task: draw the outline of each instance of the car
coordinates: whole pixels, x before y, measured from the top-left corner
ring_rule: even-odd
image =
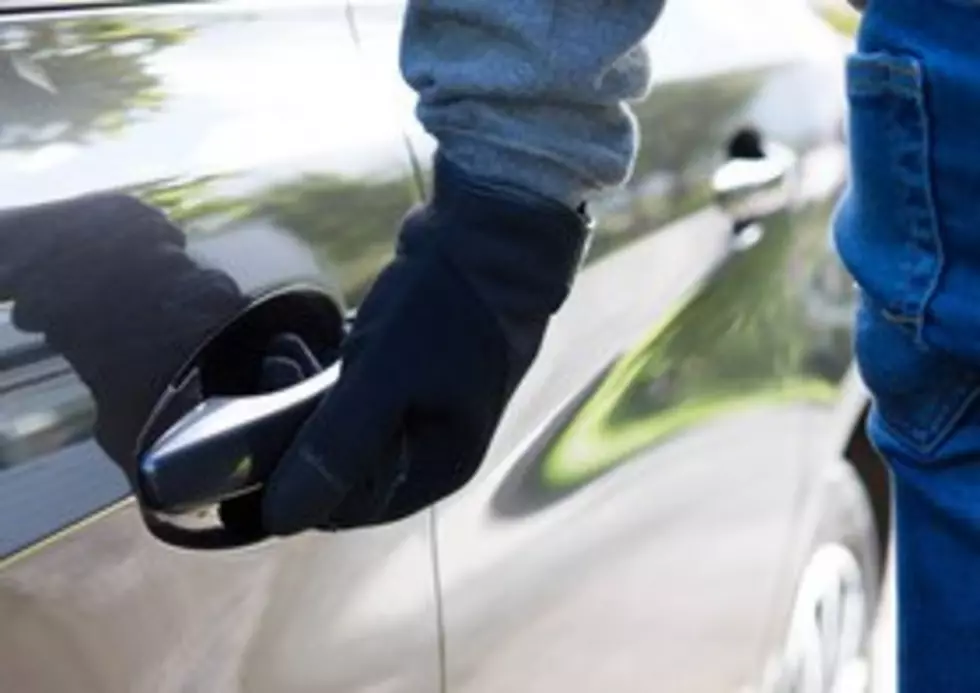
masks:
[[[570,298],[554,319],[536,363],[513,399],[480,472],[463,489],[426,511],[380,526],[253,542],[193,543],[222,525],[212,507],[159,513],[133,494],[118,458],[145,453],[195,411],[168,399],[172,418],[158,421],[159,398],[199,376],[205,402],[256,402],[246,345],[283,329],[303,335],[326,355],[390,256],[401,215],[428,194],[434,143],[413,118],[413,96],[398,74],[399,0],[118,1],[3,0],[0,9],[0,676],[3,690],[19,693],[320,693],[426,693],[663,691],[667,693],[869,692],[874,676],[869,656],[891,524],[887,476],[863,433],[869,399],[853,364],[851,322],[855,290],[834,252],[828,224],[848,173],[842,62],[848,46],[803,3],[784,0],[686,0],[670,3],[650,37],[656,80],[650,97],[634,107],[644,138],[630,184],[592,200],[594,237]],[[195,283],[174,303],[152,298],[171,276],[138,265],[144,244],[117,195],[160,211],[182,237],[178,265],[223,281],[235,298],[214,313]],[[89,224],[25,222],[94,195],[118,203]],[[27,320],[30,285],[75,332],[58,332]],[[95,371],[140,395],[103,407],[89,377]],[[86,291],[110,275],[112,291],[86,304]],[[139,448],[129,449],[111,432],[139,428]]]

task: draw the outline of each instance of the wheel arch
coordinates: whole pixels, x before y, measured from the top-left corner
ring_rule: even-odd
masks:
[[[870,402],[865,402],[852,425],[851,430],[846,440],[842,457],[857,473],[870,499],[879,540],[881,565],[883,569],[886,560],[892,523],[892,501],[889,474],[887,468],[868,437],[866,430],[867,419],[870,408]]]

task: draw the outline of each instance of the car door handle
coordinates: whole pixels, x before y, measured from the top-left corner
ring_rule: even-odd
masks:
[[[712,187],[716,202],[719,206],[736,224],[737,229],[788,208],[792,203],[792,189],[790,184],[796,164],[796,157],[792,150],[770,141],[763,146],[757,157],[733,157],[717,168],[712,179]]]
[[[341,364],[338,360],[325,370],[293,386],[270,393],[232,397],[214,397],[203,401],[165,431],[139,459],[139,482],[143,503],[152,511],[174,514],[194,511],[259,488],[300,427],[323,397],[327,395],[339,377]]]
[[[199,346],[162,393],[136,441],[133,485],[145,525],[157,539],[180,548],[218,550],[255,544],[267,538],[258,527],[226,524],[227,501],[238,498],[234,513],[261,500],[250,493],[262,487],[306,420],[337,383],[341,371],[340,348],[353,315],[325,291],[305,284],[285,287],[258,297]],[[288,375],[285,386],[264,380],[266,357],[272,355],[291,362],[307,377],[298,381]],[[303,351],[308,352],[310,363],[300,363]],[[301,351],[292,355],[284,342]]]

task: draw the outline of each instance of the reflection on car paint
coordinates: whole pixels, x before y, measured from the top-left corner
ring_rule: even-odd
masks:
[[[252,36],[260,43],[271,39],[262,15],[239,11],[193,18],[166,12],[146,14],[137,19],[122,14],[0,22],[0,88],[6,105],[0,129],[0,206],[30,207],[29,202],[105,190],[131,194],[160,209],[187,234],[189,254],[213,268],[224,267],[244,295],[261,294],[291,283],[325,284],[330,293],[342,292],[347,302],[355,304],[389,256],[397,220],[417,197],[408,168],[390,165],[406,157],[396,130],[359,128],[357,138],[374,137],[376,144],[354,147],[356,152],[372,151],[373,159],[343,153],[352,146],[349,138],[317,137],[320,149],[282,157],[278,166],[263,166],[257,143],[238,139],[239,151],[253,153],[250,158],[223,157],[204,168],[194,158],[215,143],[207,123],[220,123],[222,110],[275,114],[284,106],[269,100],[271,87],[283,91],[282,74],[301,74],[310,59],[327,51],[349,59],[355,52],[344,22],[311,31],[308,20],[320,17],[317,10],[283,11],[275,26],[291,36],[291,51],[278,51],[271,69],[255,72],[247,89],[234,88],[245,65],[226,59],[206,63],[216,89],[199,94],[201,66],[193,61],[236,37]],[[26,462],[86,440],[96,420],[93,399],[68,362],[36,336],[19,330],[6,319],[0,334],[0,412],[16,405],[18,414],[8,413],[0,430],[0,466]],[[329,102],[321,104],[338,123],[364,117],[362,104]],[[304,123],[292,123],[289,128],[264,129],[264,140],[293,136]],[[349,70],[333,76],[347,85],[357,73],[355,61]],[[337,32],[339,40],[323,44],[323,33]],[[235,129],[224,128],[219,134],[226,142]],[[320,97],[295,94],[304,103]],[[128,292],[138,294],[145,287],[131,286]]]
[[[112,10],[10,14],[0,17],[0,214],[67,201],[92,193],[131,194],[162,211],[187,241],[181,256],[200,270],[228,277],[233,297],[247,301],[291,285],[319,287],[340,303],[355,304],[389,254],[399,218],[419,197],[395,114],[379,105],[385,94],[364,80],[344,3],[273,3],[263,7],[218,3],[195,7],[166,3]],[[4,690],[94,693],[174,692],[191,690],[300,693],[311,690],[419,692],[439,690],[438,653],[427,517],[422,516],[358,537],[311,536],[252,550],[205,556],[168,549],[145,530],[123,475],[93,439],[98,414],[120,423],[144,418],[135,404],[130,411],[100,412],[64,344],[48,344],[18,321],[0,318],[0,455],[10,467],[0,466],[0,660]],[[154,276],[135,276],[106,298],[106,314],[92,316],[92,327],[116,324],[97,340],[111,352],[139,330],[118,308],[150,297]],[[122,271],[129,253],[108,254],[117,242],[138,251],[140,232],[110,223],[92,237],[73,239],[81,254],[108,253],[80,279],[94,282],[101,266]],[[183,316],[171,311],[176,342],[192,333],[195,319],[214,327],[221,311],[205,311],[206,295],[190,287]],[[190,341],[175,348],[158,324],[141,359],[167,372]],[[378,608],[360,615],[332,596],[361,594]],[[383,556],[400,553],[397,585],[375,579],[384,572]],[[146,378],[120,370],[115,376],[147,391]],[[69,305],[81,288],[63,279],[62,305]],[[144,319],[150,323],[168,311],[152,305]],[[3,315],[22,311],[16,296]],[[37,283],[58,284],[48,274],[38,274]],[[385,656],[362,646],[367,639]]]
[[[701,230],[671,226],[711,203],[710,174],[738,129],[754,125],[802,151],[837,125],[834,98],[815,104],[799,95],[830,92],[821,73],[753,59],[795,55],[797,35],[726,51],[729,24],[714,22],[705,37],[715,75],[691,70],[701,57],[681,23],[653,42],[669,51],[653,97],[636,109],[646,135],[631,186],[595,201],[597,237],[553,356],[562,375],[534,383],[487,467],[489,474],[431,514],[367,532],[303,537],[257,550],[204,557],[164,549],[148,538],[131,506],[92,515],[127,490],[91,439],[96,412],[87,389],[61,354],[0,318],[0,460],[0,540],[16,522],[34,548],[4,562],[0,575],[0,667],[13,689],[116,693],[140,691],[389,691],[615,690],[654,680],[665,690],[732,691],[751,671],[791,524],[805,414],[825,410],[849,362],[848,289],[825,241],[828,189],[760,235],[665,315],[656,306],[663,282],[698,277],[728,233],[717,214],[694,215]],[[30,206],[93,191],[129,192],[158,208],[186,235],[188,258],[229,277],[241,296],[255,296],[293,282],[315,282],[355,306],[389,256],[400,216],[419,196],[397,121],[410,119],[410,99],[395,98],[398,6],[342,8],[343,2],[298,9],[271,2],[268,10],[215,6],[195,14],[167,5],[99,14],[0,20],[0,128],[0,208]],[[387,81],[360,72],[348,24],[356,14],[364,52],[377,50],[376,12],[386,15]],[[639,265],[629,259],[677,231],[696,230],[684,252]],[[560,402],[568,402],[527,450],[516,446]],[[675,3],[663,19],[682,18],[703,16],[693,3]],[[767,25],[742,9],[720,9],[755,24],[753,36],[768,35]],[[694,257],[698,272],[672,272],[665,264]],[[87,516],[91,520],[44,543],[32,543]],[[427,152],[415,130],[412,146]]]
[[[690,291],[644,339],[617,359],[547,430],[546,443],[538,442],[501,486],[494,508],[505,515],[527,512],[545,500],[553,502],[675,435],[740,410],[796,401],[831,404],[850,361],[850,320],[854,297],[851,282],[829,247],[820,243],[819,225],[828,217],[826,202],[798,217],[796,227],[774,222],[752,252],[737,253]],[[800,277],[800,268],[811,273]]]

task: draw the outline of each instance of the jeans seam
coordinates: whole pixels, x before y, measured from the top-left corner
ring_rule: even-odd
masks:
[[[946,264],[946,259],[933,187],[933,179],[931,173],[932,145],[929,133],[929,119],[925,101],[925,92],[924,87],[914,100],[919,118],[918,122],[923,131],[921,137],[920,165],[922,171],[921,192],[925,200],[924,213],[928,218],[928,232],[931,237],[935,265],[931,274],[931,279],[920,301],[919,312],[920,319],[916,328],[916,341],[922,345],[926,344],[924,333],[926,321],[925,317],[938,289]]]
[[[962,385],[954,390],[954,395],[951,399],[956,405],[947,405],[941,408],[935,418],[941,425],[918,430],[914,427],[896,426],[884,416],[878,416],[879,423],[896,439],[903,441],[916,452],[922,454],[928,454],[934,452],[941,444],[945,442],[952,430],[958,425],[965,411],[975,403],[980,392],[980,387],[977,386],[976,377],[971,377],[971,383]]]
[[[879,423],[895,440],[903,441],[910,451],[920,454],[929,454],[942,444],[960,422],[964,413],[980,395],[980,373],[964,364],[960,375],[954,379],[948,375],[939,375],[946,387],[945,394],[932,402],[927,425],[913,414],[908,414],[887,405],[887,399],[876,401]],[[921,358],[936,363],[937,359],[951,358],[926,345],[916,343],[914,339],[915,332],[921,322],[916,317],[896,314],[865,295],[864,309],[886,322],[902,334],[893,336],[889,339],[904,339],[921,354]],[[924,361],[923,369],[932,367]]]
[[[847,85],[848,95],[855,98],[880,96],[889,94],[917,99],[921,96],[923,83],[921,66],[917,58],[913,56],[887,52],[861,53],[852,56],[849,61],[849,77]]]
[[[912,327],[918,329],[922,321],[920,317],[916,316],[910,316],[897,313],[886,308],[881,308],[879,312],[882,317],[889,322],[903,328]]]
[[[895,112],[889,120],[895,131],[891,138],[901,148],[895,162],[896,172],[902,173],[907,194],[901,203],[908,209],[909,232],[906,244],[908,263],[903,269],[910,287],[898,311],[891,311],[884,317],[894,323],[900,323],[912,327],[914,342],[921,347],[927,346],[924,334],[927,310],[935,294],[945,267],[945,256],[932,187],[929,121],[920,63],[914,57],[883,54],[877,58],[870,58],[869,66],[887,71],[888,80],[878,84],[879,92],[899,97],[890,102]],[[915,157],[913,161],[902,162],[903,155]],[[891,79],[896,74],[912,79]],[[857,78],[856,82],[860,86],[866,78]],[[908,61],[907,66],[897,61]],[[903,319],[897,321],[900,312]]]
[[[857,98],[864,98],[885,95],[893,95],[914,98],[919,92],[918,86],[907,84],[903,81],[890,81],[884,84],[871,78],[855,77],[849,83],[850,96]],[[917,72],[891,69],[894,74],[909,77],[917,77]]]

